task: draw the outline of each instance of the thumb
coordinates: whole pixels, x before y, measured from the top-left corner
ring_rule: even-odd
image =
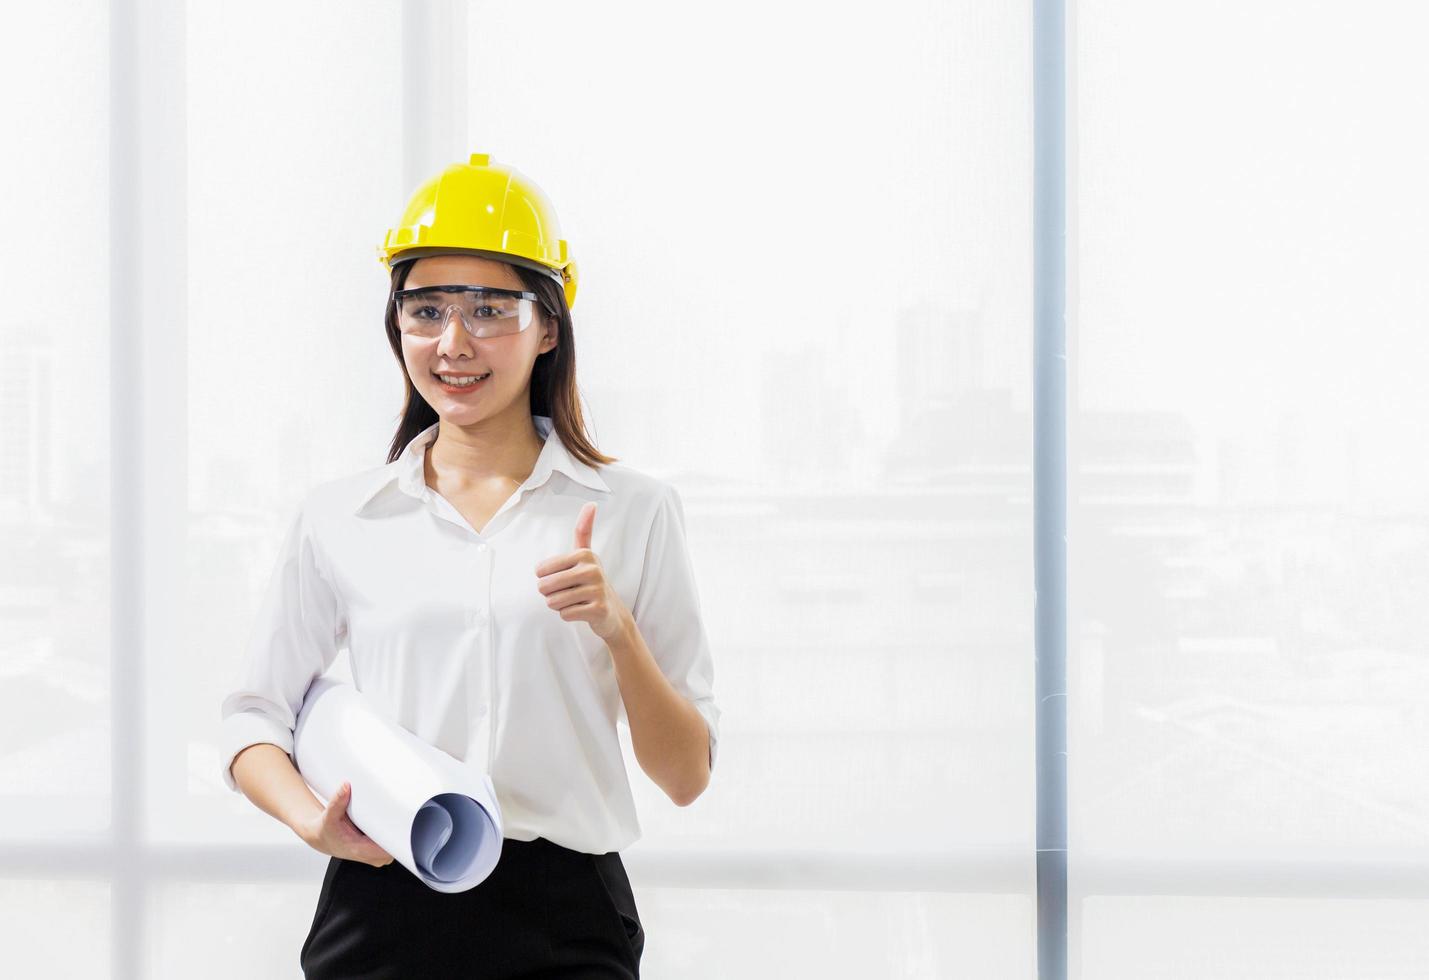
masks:
[[[582,508],[577,520],[575,530],[575,545],[576,549],[590,548],[591,544],[593,523],[597,506],[596,502],[587,502]]]

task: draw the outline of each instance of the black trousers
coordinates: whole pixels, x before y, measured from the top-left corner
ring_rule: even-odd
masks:
[[[539,837],[531,841],[506,840],[493,873],[472,889],[452,894],[433,891],[396,860],[382,868],[333,856],[323,880],[310,931],[299,955],[305,980],[524,980],[568,978],[572,980],[638,980],[645,935],[619,852],[592,854],[569,849]]]

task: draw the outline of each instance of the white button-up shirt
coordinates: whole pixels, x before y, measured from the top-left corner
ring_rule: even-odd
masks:
[[[444,751],[490,774],[502,813],[505,837],[518,840],[545,839],[590,854],[622,849],[642,836],[615,725],[628,722],[608,648],[584,621],[564,621],[538,589],[537,564],[573,549],[577,514],[588,500],[598,504],[590,542],[612,587],[626,605],[665,677],[701,712],[709,730],[710,766],[716,759],[719,711],[712,694],[713,667],[685,537],[683,504],[674,486],[617,462],[594,469],[569,454],[547,416],[532,416],[545,443],[531,474],[479,532],[424,479],[425,446],[436,438],[439,422],[422,431],[394,462],[314,486],[298,506],[266,589],[238,682],[221,704],[223,779],[237,793],[230,767],[235,755],[248,745],[266,741],[293,753],[293,729],[309,683],[328,668],[345,642],[356,687],[392,720]]]

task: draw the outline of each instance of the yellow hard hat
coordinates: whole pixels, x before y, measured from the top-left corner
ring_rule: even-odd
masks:
[[[578,278],[576,264],[569,256],[567,240],[561,238],[556,214],[548,198],[536,184],[512,167],[492,164],[488,153],[472,153],[467,163],[455,163],[421,185],[412,195],[397,226],[389,230],[376,253],[386,268],[428,255],[451,254],[476,254],[528,267],[547,274],[563,286],[568,307],[573,307]]]

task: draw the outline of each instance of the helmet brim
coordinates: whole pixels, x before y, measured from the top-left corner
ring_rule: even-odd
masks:
[[[508,253],[472,248],[453,246],[419,246],[404,250],[389,260],[392,267],[422,258],[443,255],[472,255],[524,267],[546,275],[563,285],[565,281],[561,271],[545,264]]]

